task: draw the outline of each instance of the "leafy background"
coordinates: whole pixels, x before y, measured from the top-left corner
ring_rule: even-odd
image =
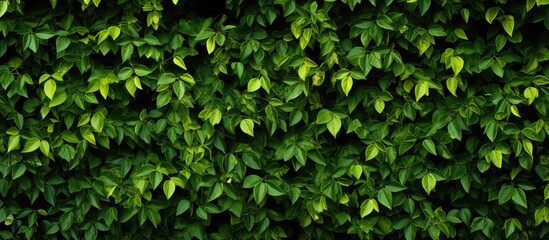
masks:
[[[225,0],[126,0],[110,1],[92,0],[38,1],[0,0],[0,185],[0,239],[251,239],[339,239],[427,239],[543,239],[549,230],[548,188],[549,162],[546,139],[548,131],[549,17],[548,0],[505,1],[357,0]]]

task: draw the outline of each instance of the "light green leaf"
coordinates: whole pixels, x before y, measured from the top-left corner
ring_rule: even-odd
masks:
[[[456,77],[451,77],[446,80],[446,85],[448,89],[452,94],[453,95],[457,97],[457,89],[459,81],[460,80]]]
[[[506,15],[503,19],[502,21],[502,25],[504,29],[509,36],[511,36],[513,35],[514,25],[514,16],[510,15]]]
[[[376,144],[371,144],[370,146],[369,144],[365,151],[365,154],[366,160],[370,160],[374,158],[378,155],[379,151],[379,149]]]
[[[215,50],[216,44],[216,37],[215,35],[210,37],[209,37],[206,42],[206,45],[207,53],[210,54]]]
[[[40,143],[40,149],[42,153],[46,156],[48,156],[50,151],[50,146],[49,142],[45,140],[41,140]]]
[[[429,195],[431,191],[435,189],[436,183],[436,178],[432,173],[428,173],[422,177],[422,186],[427,193]]]
[[[50,100],[54,98],[53,97],[56,91],[56,84],[55,80],[51,79],[48,79],[44,85],[44,91],[46,95]]]
[[[422,143],[423,147],[430,153],[436,156],[437,155],[436,151],[436,147],[434,143],[431,139],[424,139]]]
[[[304,81],[305,81],[308,74],[310,70],[310,67],[306,64],[302,64],[298,69],[298,74],[300,79]]]
[[[499,12],[499,8],[497,7],[491,7],[486,11],[485,16],[486,21],[491,24],[493,21],[497,16]]]
[[[113,40],[116,40],[119,36],[121,32],[120,28],[117,26],[110,26],[108,29],[109,34]]]
[[[61,94],[54,95],[53,99],[50,102],[48,106],[49,107],[51,108],[59,105],[63,103],[64,103],[67,98],[67,94],[64,92],[59,93]]]
[[[245,133],[253,137],[254,135],[254,122],[250,119],[243,119],[240,123],[240,129]]]
[[[491,151],[489,156],[490,160],[496,167],[501,168],[502,166],[502,152],[499,150],[495,149]]]
[[[418,102],[423,96],[428,94],[429,87],[428,87],[427,83],[421,82],[423,83],[420,83],[416,84],[415,88],[415,92],[416,102]]]
[[[177,100],[182,100],[184,96],[185,92],[185,86],[183,81],[177,81],[172,85],[173,91],[177,97],[179,99]]]
[[[172,92],[171,90],[167,90],[160,93],[157,98],[156,105],[158,109],[159,109],[165,106],[171,101],[172,97]]]
[[[167,199],[170,199],[175,192],[176,186],[176,184],[171,180],[166,180],[163,184],[163,191]]]
[[[379,98],[375,100],[375,105],[374,103],[375,108],[378,113],[382,113],[385,107],[385,103],[381,98],[380,100]]]
[[[14,136],[10,136],[8,142],[8,149],[7,151],[8,153],[18,147],[20,142],[20,135],[12,135]]]
[[[529,105],[539,96],[539,92],[537,88],[533,87],[528,87],[524,90],[523,95],[524,97],[528,99],[528,105]]]
[[[2,17],[7,11],[9,5],[7,1],[1,1],[0,4],[0,17]]]
[[[176,81],[177,77],[172,73],[163,73],[159,78],[158,82],[156,83],[159,85],[170,84]]]
[[[370,199],[363,201],[360,207],[360,214],[361,218],[363,218],[368,215],[374,210],[377,210],[375,211],[379,212],[379,207],[377,201],[374,199]]]
[[[248,83],[247,87],[247,91],[249,92],[253,92],[258,90],[261,86],[261,82],[260,79],[256,78],[252,78]]]
[[[178,56],[175,56],[173,59],[173,63],[181,68],[185,70],[187,70],[187,68],[182,58]]]
[[[334,137],[335,138],[340,129],[342,125],[342,123],[339,117],[335,115],[333,115],[333,117],[331,121],[327,123],[327,127],[329,131]]]
[[[461,71],[462,70],[464,65],[464,61],[461,57],[457,56],[453,56],[452,58],[451,56],[451,67],[454,73],[454,75],[458,75]]]
[[[192,75],[188,74],[189,73],[184,73],[181,77],[182,80],[192,85],[194,85],[196,83]]]
[[[334,117],[334,115],[329,110],[325,109],[322,109],[318,112],[317,117],[315,123],[318,124],[326,124],[330,122],[331,122]]]
[[[22,151],[20,152],[25,153],[27,153],[32,152],[36,150],[40,147],[40,139],[36,138],[29,138],[25,143]]]
[[[351,89],[353,85],[353,80],[351,76],[346,76],[348,77],[343,78],[341,82],[341,86],[346,96],[348,96]]]
[[[102,131],[104,124],[105,117],[103,113],[104,112],[98,111],[92,116],[91,120],[91,124],[95,131],[99,132],[103,132]]]

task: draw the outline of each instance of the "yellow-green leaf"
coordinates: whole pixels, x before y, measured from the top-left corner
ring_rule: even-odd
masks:
[[[25,153],[27,153],[32,152],[36,150],[40,147],[40,139],[36,138],[29,138],[25,143],[22,151],[20,152]]]
[[[8,142],[8,149],[7,151],[8,153],[18,147],[20,142],[20,135],[12,135],[14,136],[10,136]]]
[[[432,173],[428,173],[422,177],[422,186],[427,193],[429,195],[431,191],[435,189],[436,183],[436,178]]]
[[[353,80],[351,76],[346,76],[348,77],[343,78],[341,82],[341,86],[346,96],[348,96],[351,89],[353,85]]]
[[[260,79],[256,78],[252,78],[248,83],[247,87],[247,91],[249,92],[253,92],[258,90],[261,86],[261,82]]]
[[[48,79],[44,85],[44,91],[46,95],[50,100],[53,99],[54,95],[56,91],[56,84],[55,80],[51,79]]]
[[[254,135],[254,122],[250,119],[243,119],[240,123],[240,127],[243,132],[253,137]]]
[[[163,183],[163,191],[167,199],[170,199],[173,195],[175,193],[176,185],[172,180],[168,180]]]
[[[514,23],[514,16],[510,15],[506,15],[503,19],[502,21],[502,25],[504,29],[509,36],[511,36],[513,35]]]

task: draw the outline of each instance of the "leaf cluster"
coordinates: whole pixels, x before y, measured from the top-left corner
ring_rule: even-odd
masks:
[[[90,0],[44,1],[0,0],[0,213],[0,239],[382,239],[547,239],[549,230],[549,155],[546,138],[549,133],[549,34],[549,1],[371,0],[224,0],[122,0],[112,1]]]

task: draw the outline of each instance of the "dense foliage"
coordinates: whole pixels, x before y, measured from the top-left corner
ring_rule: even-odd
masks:
[[[0,0],[0,225],[0,239],[251,239],[342,239],[448,239],[540,239],[549,237],[549,152],[546,138],[549,131],[549,17],[548,0],[507,1],[421,0],[171,0],[88,0],[42,1]]]

